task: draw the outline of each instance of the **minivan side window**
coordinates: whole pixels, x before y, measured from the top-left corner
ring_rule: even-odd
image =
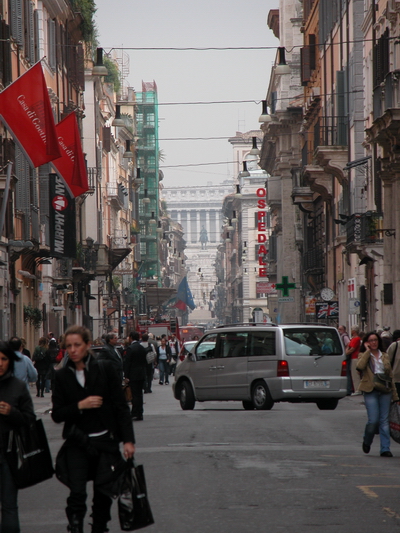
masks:
[[[274,355],[276,354],[275,341],[275,331],[262,331],[258,332],[251,332],[249,345],[248,356],[257,356]]]
[[[343,352],[339,336],[336,330],[327,328],[328,329],[318,328],[314,329],[308,328],[306,330],[299,328],[294,328],[292,329],[284,329],[285,350],[287,355],[341,355]]]
[[[226,358],[246,356],[247,344],[248,333],[244,332],[238,332],[222,333],[219,336],[219,345],[218,356]]]
[[[216,348],[217,334],[213,333],[212,334],[206,335],[196,347],[195,350],[196,355],[196,359],[199,360],[211,359],[216,357]]]

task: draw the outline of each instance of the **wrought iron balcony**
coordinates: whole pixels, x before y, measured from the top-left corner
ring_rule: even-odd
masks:
[[[348,116],[324,116],[326,117],[321,117],[315,125],[314,130],[314,148],[321,146],[346,146],[348,141]]]
[[[347,245],[369,245],[383,242],[383,234],[386,233],[387,237],[391,235],[393,230],[387,229],[383,229],[383,213],[369,211],[361,214],[359,213],[353,214],[346,224]]]

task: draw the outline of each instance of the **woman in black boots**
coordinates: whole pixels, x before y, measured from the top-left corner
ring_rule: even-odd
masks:
[[[69,359],[65,366],[56,372],[53,396],[52,418],[56,423],[64,422],[63,436],[66,440],[58,455],[56,467],[57,477],[70,488],[70,494],[67,500],[66,512],[69,522],[68,530],[72,533],[83,533],[83,523],[86,512],[87,482],[93,479],[92,533],[103,533],[107,531],[107,522],[111,519],[110,512],[112,501],[108,491],[103,489],[98,483],[103,474],[104,461],[114,457],[117,465],[122,459],[119,450],[119,443],[123,441],[123,451],[125,459],[132,458],[135,450],[133,427],[128,406],[125,400],[118,375],[110,363],[96,361],[90,352],[91,341],[89,329],[79,326],[72,326],[65,332],[65,346]]]

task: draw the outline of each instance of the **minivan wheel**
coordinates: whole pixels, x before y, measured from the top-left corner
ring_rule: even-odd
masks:
[[[252,403],[254,408],[258,410],[269,410],[273,408],[274,402],[270,394],[268,387],[264,381],[258,381],[253,385],[252,392]]]
[[[180,390],[180,395],[179,397],[182,410],[193,410],[195,405],[195,399],[193,390],[191,385],[188,381],[184,381],[181,385]]]
[[[336,409],[339,400],[336,398],[329,398],[327,399],[321,399],[316,401],[317,407],[321,410],[332,410]]]
[[[254,410],[254,406],[252,401],[244,401],[246,400],[242,401],[243,408],[246,410]]]

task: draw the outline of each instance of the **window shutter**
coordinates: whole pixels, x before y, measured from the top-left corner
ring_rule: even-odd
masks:
[[[33,62],[37,62],[40,58],[40,54],[39,49],[40,51],[39,38],[39,11],[35,9],[34,14],[34,51],[35,61]]]
[[[109,153],[111,150],[111,128],[109,127],[103,127],[103,149],[107,152]]]
[[[39,191],[40,213],[40,224],[48,224],[49,210],[49,175],[50,169],[48,164],[39,167]]]
[[[23,40],[22,17],[22,0],[10,0],[10,11],[11,31],[11,35],[16,41],[19,46],[23,46]]]
[[[301,80],[302,86],[306,86],[308,82],[309,82],[311,78],[310,57],[310,46],[305,46],[300,49],[301,71]]]
[[[49,65],[52,70],[56,70],[56,48],[55,50],[56,45],[55,32],[56,30],[55,25],[55,21],[49,18],[48,23],[48,49]]]
[[[29,22],[28,20],[29,26],[29,58],[32,65],[36,62],[36,42],[35,27],[36,29],[34,14],[35,14],[34,5],[32,2],[29,2]]]
[[[336,107],[337,111],[336,128],[337,128],[336,145],[343,146],[347,144],[347,121],[347,109],[346,100],[347,78],[347,74],[346,70],[342,70],[336,72],[336,90],[337,96]]]
[[[314,34],[309,34],[308,39],[309,37],[310,57],[310,69],[311,71],[316,69],[316,50],[317,52],[316,43],[316,35]]]

